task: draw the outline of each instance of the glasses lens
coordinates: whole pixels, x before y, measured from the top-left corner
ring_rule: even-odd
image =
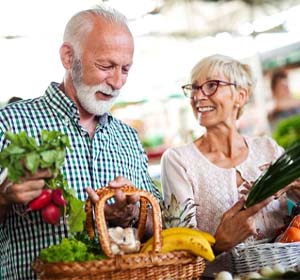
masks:
[[[191,85],[185,85],[183,88],[184,93],[187,97],[191,97],[193,90],[193,86]]]
[[[218,82],[214,81],[209,81],[205,83],[202,88],[205,93],[207,96],[211,95],[215,93],[218,87]]]

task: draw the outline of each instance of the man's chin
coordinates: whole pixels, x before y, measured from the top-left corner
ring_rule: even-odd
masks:
[[[100,116],[105,114],[109,112],[112,106],[113,105],[107,105],[103,106],[103,102],[102,100],[101,105],[100,103],[97,107],[97,102],[91,105],[89,104],[90,105],[85,104],[84,109],[89,113],[96,116]]]

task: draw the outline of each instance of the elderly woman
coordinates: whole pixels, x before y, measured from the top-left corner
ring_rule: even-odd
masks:
[[[168,149],[162,157],[162,183],[165,200],[168,204],[173,193],[182,204],[188,198],[192,198],[194,203],[198,204],[195,210],[194,225],[200,229],[212,233],[216,238],[215,251],[220,252],[228,251],[241,242],[257,239],[274,237],[277,229],[283,226],[287,211],[287,205],[285,195],[277,199],[272,197],[243,211],[245,200],[244,196],[253,182],[259,177],[264,167],[280,156],[283,151],[270,137],[252,137],[241,135],[238,130],[236,122],[244,106],[251,96],[255,83],[250,67],[232,58],[220,55],[213,55],[202,60],[192,68],[190,83],[182,87],[186,97],[190,98],[191,107],[199,124],[206,128],[206,132],[192,143]]]

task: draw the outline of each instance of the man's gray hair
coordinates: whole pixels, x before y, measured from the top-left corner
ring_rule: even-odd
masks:
[[[69,21],[66,26],[63,38],[64,42],[67,42],[71,44],[76,54],[79,55],[81,54],[81,44],[85,39],[88,33],[92,31],[94,21],[93,17],[98,17],[103,19],[110,23],[115,23],[120,25],[127,29],[130,33],[127,23],[127,18],[122,14],[116,10],[108,6],[104,5],[98,5],[93,8],[86,10],[81,11],[74,15]]]

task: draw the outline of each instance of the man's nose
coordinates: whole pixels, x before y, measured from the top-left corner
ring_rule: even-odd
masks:
[[[122,72],[122,69],[114,68],[112,73],[111,74],[106,80],[109,85],[115,90],[117,90],[121,89],[124,84],[125,84],[126,78],[124,78],[124,76]]]

